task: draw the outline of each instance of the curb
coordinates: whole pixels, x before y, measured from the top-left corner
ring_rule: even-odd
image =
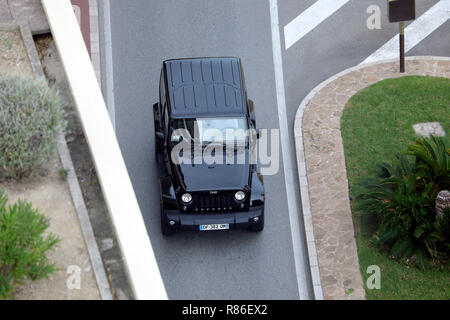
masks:
[[[306,159],[305,150],[303,142],[303,115],[306,107],[315,96],[319,92],[329,84],[337,79],[350,73],[361,69],[382,64],[396,62],[399,59],[388,59],[375,62],[365,63],[352,67],[340,72],[324,81],[315,87],[303,100],[299,106],[295,116],[294,129],[294,134],[297,160],[298,174],[304,221],[310,266],[311,270],[311,274],[315,296],[317,300],[323,300],[323,292],[320,275],[314,233],[311,211],[308,180],[306,168]],[[414,56],[406,58],[406,60],[420,60],[443,61],[450,61],[450,58],[446,57],[424,56]]]
[[[74,205],[90,258],[100,295],[103,300],[112,300],[113,298],[102,260],[95,238],[86,207],[76,175],[75,171],[65,139],[64,135],[60,132],[58,139],[58,151],[63,167],[68,170],[68,175],[67,180]],[[17,25],[20,30],[32,67],[34,73],[40,77],[45,77],[35,46],[31,31],[28,26],[24,24]]]

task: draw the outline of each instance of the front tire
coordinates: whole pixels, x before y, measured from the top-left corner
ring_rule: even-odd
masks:
[[[259,222],[250,226],[249,230],[252,232],[259,232],[263,231],[264,227],[264,216],[263,214],[260,218]]]

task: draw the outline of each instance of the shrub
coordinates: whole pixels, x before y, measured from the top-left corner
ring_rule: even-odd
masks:
[[[41,169],[55,151],[57,135],[65,125],[61,100],[55,91],[49,88],[44,78],[39,80],[0,76],[0,179],[11,178],[21,178],[33,175]]]
[[[441,190],[450,190],[450,149],[446,148],[445,143],[443,139],[432,136],[430,139],[419,139],[408,146],[407,154],[416,157],[416,172],[424,184],[425,183],[429,182],[433,183],[435,188],[439,188]]]
[[[16,284],[20,284],[26,277],[36,280],[48,277],[54,270],[54,264],[49,263],[47,254],[60,240],[52,234],[43,235],[49,226],[49,219],[40,213],[36,209],[32,209],[31,203],[27,203],[19,200],[17,203],[7,207],[7,198],[0,190],[0,299],[10,298]]]
[[[393,165],[383,162],[377,163],[375,174],[361,182],[362,191],[356,197],[357,202],[356,207],[363,215],[369,216],[374,215],[378,222],[378,229],[377,236],[380,243],[387,246],[394,258],[409,258],[414,257],[421,267],[425,267],[429,256],[435,260],[443,260],[449,257],[449,239],[448,235],[449,217],[447,212],[442,219],[437,218],[435,210],[435,201],[438,191],[448,187],[449,169],[448,165],[450,156],[443,140],[439,138],[432,137],[431,139],[419,139],[409,145],[406,154],[396,154],[397,161]]]
[[[443,252],[443,258],[445,258],[447,253],[450,251],[450,209],[446,208],[443,215],[442,219],[437,219],[434,224],[436,230],[431,235],[440,241],[437,242],[438,248],[438,253]]]

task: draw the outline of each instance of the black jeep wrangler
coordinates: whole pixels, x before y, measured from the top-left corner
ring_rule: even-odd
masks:
[[[202,231],[246,228],[252,231],[262,231],[264,227],[264,207],[265,197],[262,177],[257,170],[257,165],[250,160],[255,141],[259,136],[254,115],[253,104],[247,97],[242,66],[239,58],[195,58],[167,60],[163,62],[160,81],[160,102],[153,105],[155,134],[155,152],[160,178],[161,228],[164,235],[172,234],[179,230],[195,230]],[[223,149],[223,160],[211,163],[205,159],[214,155]],[[231,142],[226,134],[231,130],[254,133],[233,136]],[[181,152],[173,153],[178,144],[183,142],[186,147]],[[217,132],[222,133],[227,137],[217,138]],[[200,161],[192,155],[201,154]],[[180,129],[187,133],[180,137]],[[174,154],[179,158],[174,162]]]

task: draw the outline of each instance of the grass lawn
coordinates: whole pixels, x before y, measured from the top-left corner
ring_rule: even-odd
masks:
[[[439,299],[450,300],[450,268],[448,265],[444,270],[432,269],[422,270],[391,259],[387,253],[381,251],[371,244],[370,240],[358,235],[358,254],[362,276],[365,284],[369,274],[366,273],[367,267],[371,265],[376,265],[380,267],[381,275],[381,289],[366,290],[366,298],[370,300],[373,299],[414,299],[418,300],[433,299]]]
[[[352,198],[358,191],[358,183],[372,171],[376,162],[381,161],[392,162],[396,152],[402,152],[406,151],[407,144],[416,138],[412,125],[423,122],[440,122],[446,133],[445,142],[450,145],[450,79],[415,76],[384,80],[361,91],[351,98],[344,111],[341,121],[341,130],[343,139],[350,192]],[[358,214],[354,211],[354,216],[357,234],[360,262],[364,283],[368,276],[365,271],[369,265],[378,265],[381,269],[381,290],[366,290],[366,298],[371,299],[450,299],[450,266],[446,266],[443,270],[433,269],[422,271],[393,260],[385,253],[371,245],[370,241],[362,236],[360,232]]]

